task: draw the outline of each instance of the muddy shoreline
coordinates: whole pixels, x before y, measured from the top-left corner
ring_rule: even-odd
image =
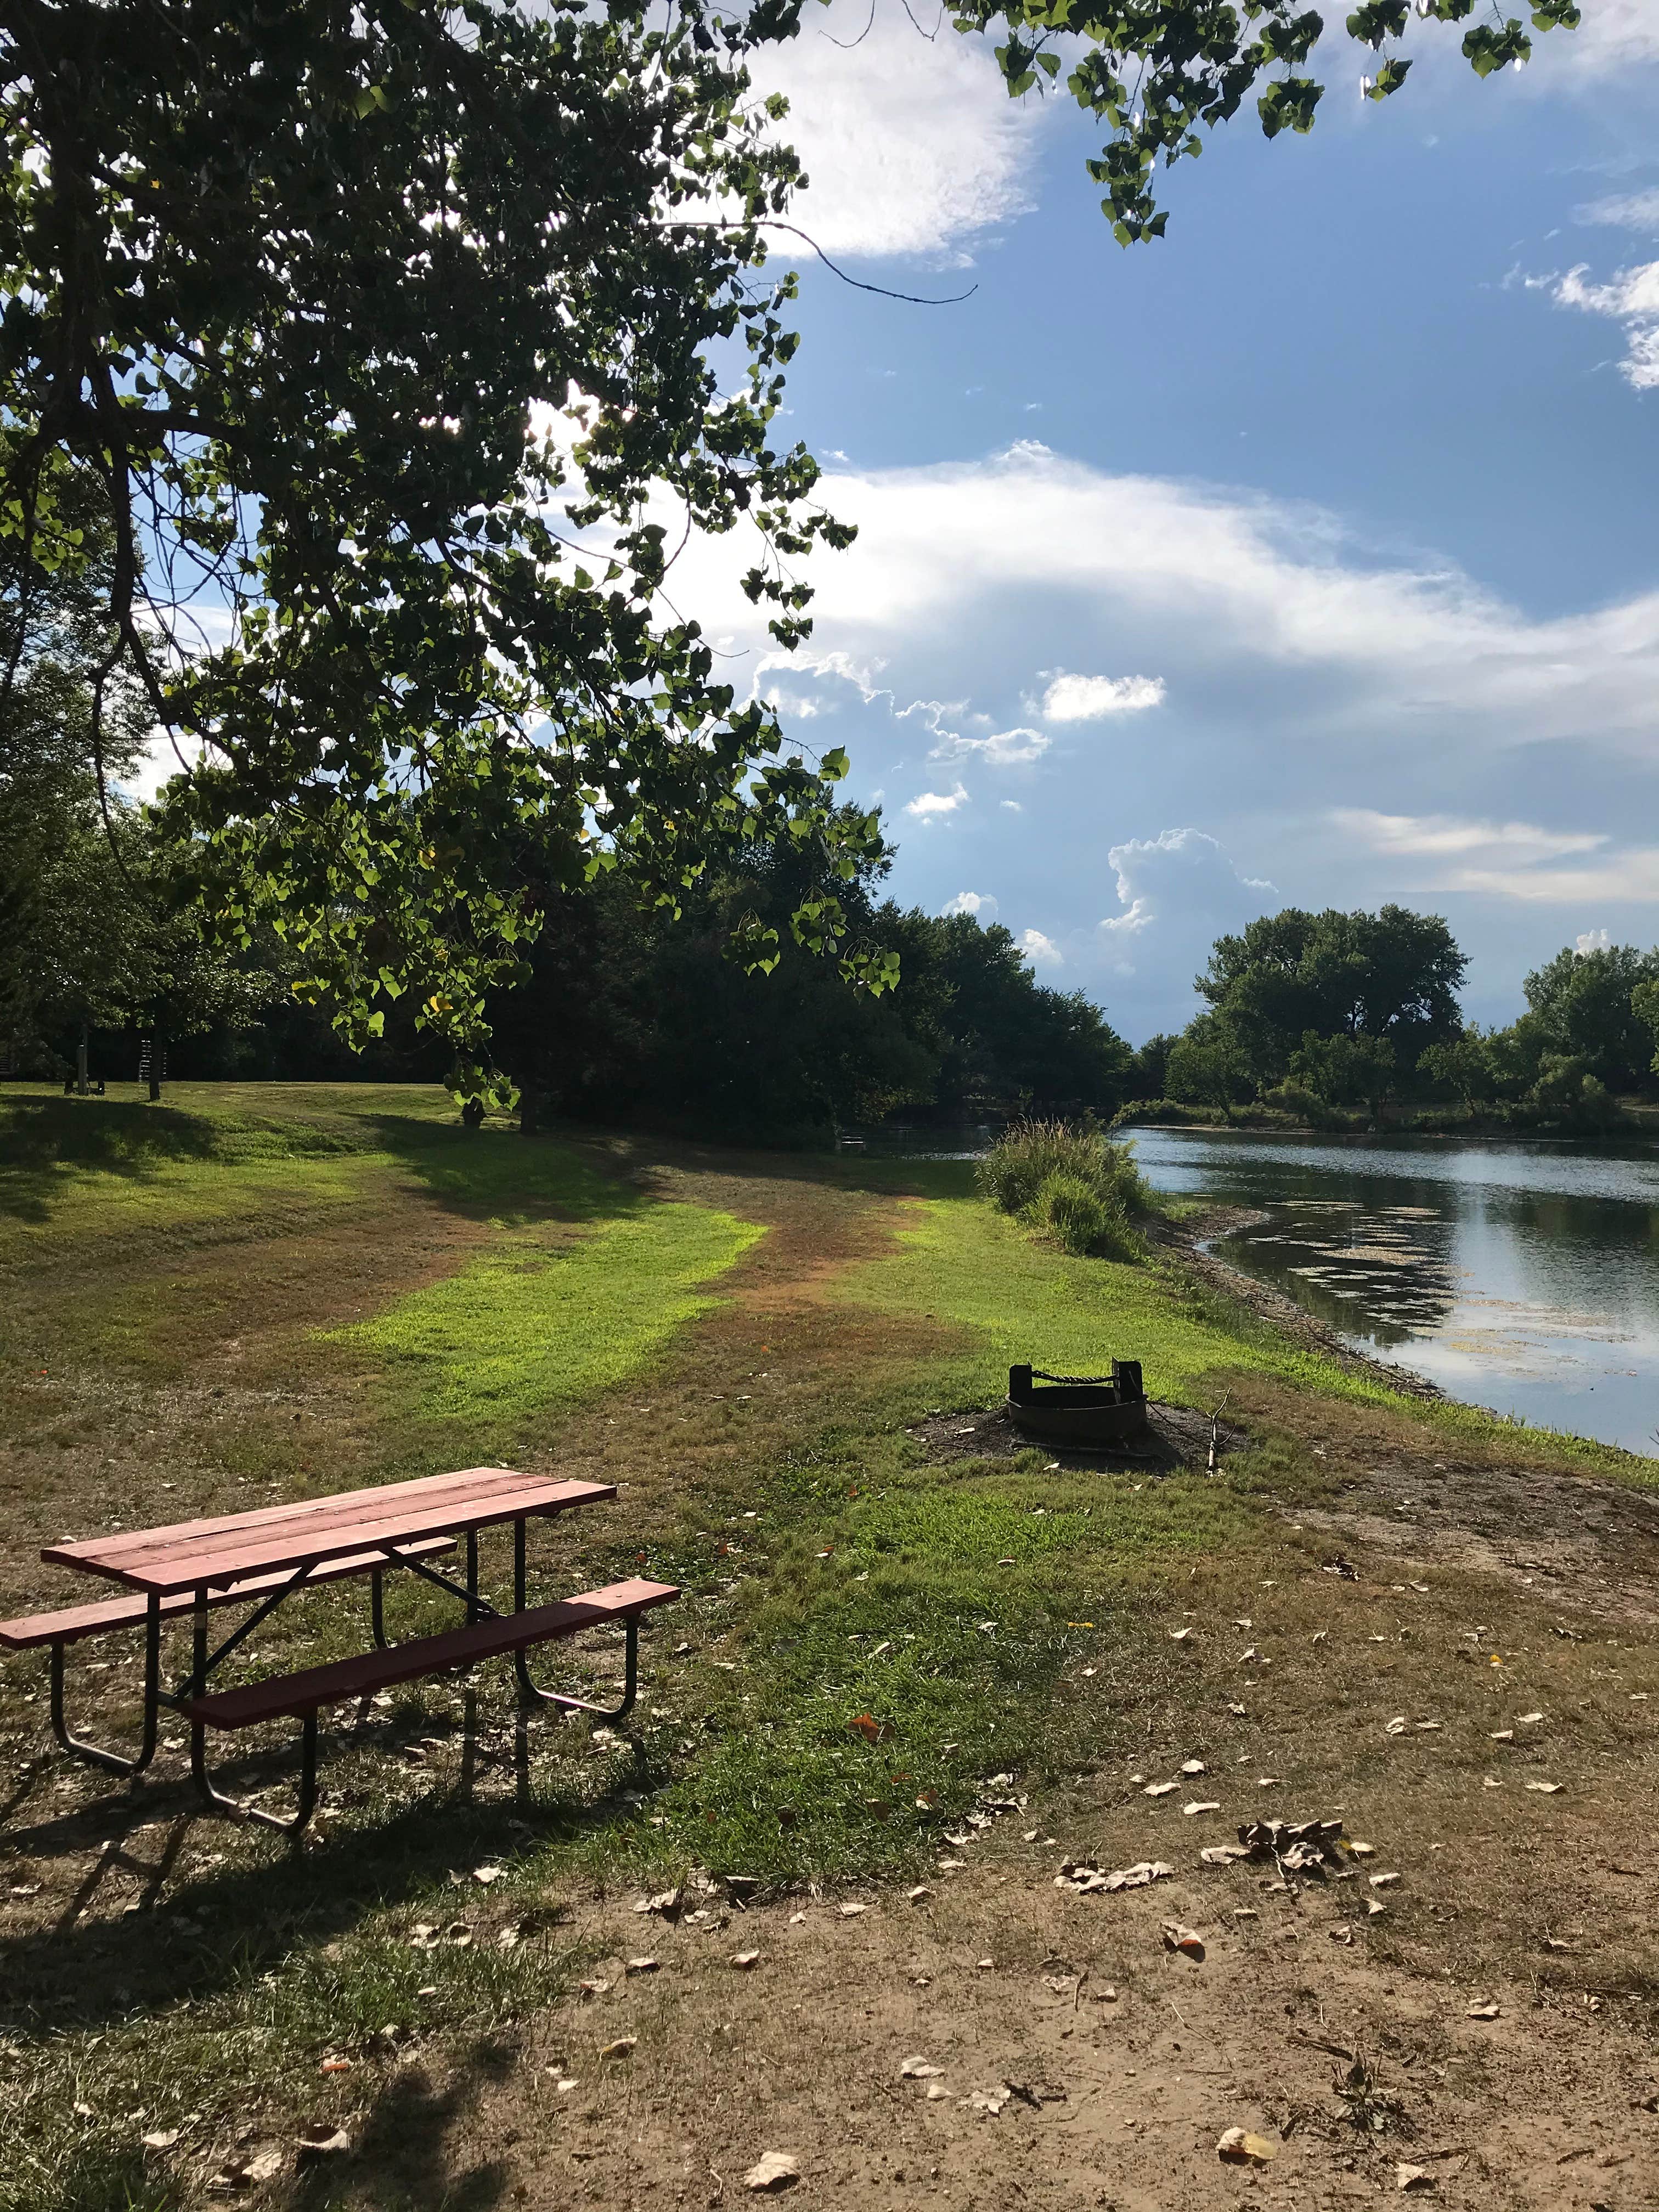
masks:
[[[1200,1282],[1246,1306],[1253,1314],[1297,1344],[1329,1357],[1346,1371],[1366,1376],[1405,1395],[1425,1401],[1443,1401],[1447,1395],[1438,1386],[1413,1370],[1357,1351],[1284,1293],[1237,1268],[1205,1248],[1208,1241],[1270,1218],[1261,1209],[1218,1206],[1185,1221],[1160,1223],[1153,1232],[1156,1240]]]

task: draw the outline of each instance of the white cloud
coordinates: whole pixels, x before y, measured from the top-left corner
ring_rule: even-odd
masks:
[[[1039,712],[1046,720],[1065,722],[1091,720],[1148,709],[1164,702],[1166,688],[1163,678],[1086,676],[1058,672],[1044,694]]]
[[[969,794],[961,784],[957,783],[950,793],[923,793],[906,805],[903,811],[916,819],[926,819],[951,814],[969,802]]]
[[[984,460],[824,476],[825,505],[860,530],[849,552],[811,562],[817,649],[809,666],[870,681],[867,671],[897,672],[912,702],[892,711],[921,718],[943,742],[945,683],[991,699],[1017,644],[1115,643],[1128,636],[1180,667],[1185,721],[1228,717],[1246,692],[1259,728],[1263,685],[1272,679],[1274,752],[1291,731],[1303,732],[1327,765],[1352,749],[1370,768],[1419,739],[1439,756],[1466,729],[1494,747],[1561,739],[1652,756],[1659,686],[1659,590],[1585,611],[1537,618],[1522,613],[1445,560],[1379,560],[1327,511],[1241,493],[1145,476],[1112,476],[1026,441]],[[731,540],[718,556],[723,605],[708,615],[710,634],[752,637],[763,659],[769,647],[732,584]]]
[[[1579,933],[1575,939],[1575,951],[1582,957],[1597,951],[1609,949],[1611,943],[1610,932],[1603,927]]]
[[[1005,799],[998,802],[1003,809],[1014,813],[1021,813],[1024,810],[1020,802],[1014,800]]]
[[[1064,964],[1064,957],[1060,949],[1049,937],[1036,928],[1026,928],[1018,941],[1020,950],[1033,964],[1058,966]]]
[[[1659,235],[1659,187],[1626,195],[1609,196],[1574,210],[1574,219],[1579,223],[1612,226]]]
[[[1010,101],[988,42],[945,33],[927,38],[898,1],[837,0],[828,9],[810,7],[797,39],[767,51],[750,65],[761,93],[784,92],[792,106],[778,133],[799,155],[810,186],[794,201],[791,218],[832,257],[960,253],[963,244],[1031,207],[1029,179],[1045,112],[1042,104]],[[777,244],[790,257],[803,250],[785,234]]]
[[[1385,813],[1369,809],[1339,808],[1333,811],[1332,820],[1345,833],[1363,842],[1370,850],[1401,855],[1440,857],[1478,853],[1521,864],[1590,852],[1609,842],[1605,834],[1553,830],[1524,822],[1494,823],[1442,816],[1418,817]]]
[[[1581,26],[1570,32],[1559,29],[1534,39],[1534,66],[1528,75],[1542,88],[1557,81],[1569,84],[1595,82],[1607,77],[1622,78],[1659,62],[1659,10],[1651,0],[1594,0],[1583,9]]]
[[[1534,902],[1573,905],[1590,901],[1601,906],[1614,900],[1643,904],[1659,903],[1659,847],[1632,848],[1581,868],[1508,869],[1500,867],[1470,867],[1454,872],[1448,877],[1444,888]]]
[[[1017,727],[981,738],[969,738],[955,732],[942,732],[939,743],[933,749],[930,757],[948,761],[978,757],[992,767],[1030,764],[1048,750],[1052,741],[1046,734],[1030,728]]]
[[[940,910],[943,915],[966,915],[973,916],[987,926],[995,921],[999,909],[999,901],[994,896],[963,890],[945,902]]]
[[[1659,389],[1659,260],[1620,270],[1607,283],[1586,282],[1586,264],[1580,264],[1553,282],[1550,294],[1558,304],[1603,316],[1623,324],[1626,351],[1620,372],[1637,391]]]

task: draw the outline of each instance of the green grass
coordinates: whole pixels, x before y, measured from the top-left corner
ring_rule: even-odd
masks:
[[[842,1296],[884,1310],[918,1313],[972,1330],[982,1347],[964,1365],[961,1384],[1000,1398],[1010,1359],[1021,1355],[1059,1373],[1102,1372],[1112,1357],[1140,1358],[1149,1394],[1173,1402],[1194,1403],[1205,1380],[1222,1370],[1242,1368],[1291,1379],[1335,1395],[1378,1400],[1393,1395],[1380,1383],[1345,1373],[1334,1362],[1292,1345],[1241,1310],[1205,1296],[1172,1267],[1065,1256],[981,1200],[934,1199],[927,1200],[914,1224],[901,1231],[897,1252],[859,1267],[841,1285]]]
[[[708,1208],[658,1202],[587,1230],[561,1250],[548,1251],[526,1235],[509,1233],[447,1279],[408,1294],[368,1321],[330,1334],[329,1340],[372,1355],[398,1415],[463,1428],[473,1450],[510,1437],[550,1407],[587,1401],[637,1371],[674,1333],[711,1307],[705,1290],[765,1233],[762,1228]]]
[[[401,1770],[393,1747],[453,1717],[454,1684],[422,1684],[326,1755],[325,1838],[295,1860],[270,1838],[199,1826],[168,1888],[206,1927],[181,1938],[161,1907],[15,1940],[3,2082],[15,2148],[0,2212],[118,2212],[163,2201],[168,2186],[134,2146],[139,2130],[265,2109],[262,2133],[345,2109],[359,2089],[319,2076],[325,2050],[358,2051],[392,2021],[458,2047],[556,1998],[574,1965],[551,1934],[501,1950],[499,1925],[593,1882],[657,1882],[695,1866],[823,1884],[924,1872],[996,1772],[1034,1792],[1176,1740],[1193,1723],[1194,1667],[1163,1627],[1206,1576],[1252,1586],[1289,1545],[1271,1493],[1312,1494],[1299,1430],[1320,1437],[1347,1409],[1392,1406],[1433,1438],[1450,1426],[1489,1438],[1500,1425],[1466,1407],[1403,1408],[1382,1384],[1295,1346],[1166,1265],[1067,1259],[974,1197],[955,1163],[715,1161],[755,1180],[757,1215],[800,1182],[908,1197],[894,1249],[829,1280],[823,1293],[909,1346],[790,1388],[788,1421],[762,1451],[733,1420],[696,1488],[664,1504],[643,1571],[684,1584],[687,1600],[647,1630],[640,1707],[616,1736],[537,1718],[532,1799],[518,1805],[507,1764],[483,1765],[476,1803],[453,1802],[448,1771]],[[624,1442],[649,1379],[698,1354],[694,1328],[763,1226],[617,1180],[590,1149],[456,1130],[442,1094],[317,1090],[189,1097],[159,1115],[116,1102],[0,1100],[0,1141],[22,1128],[3,1194],[25,1235],[124,1233],[148,1206],[187,1218],[360,1194],[368,1177],[431,1200],[469,1223],[459,1269],[330,1339],[377,1377],[372,1431],[387,1444],[412,1426],[468,1458],[505,1445],[546,1411],[599,1406]],[[1010,1358],[1091,1372],[1113,1356],[1140,1358],[1155,1395],[1207,1405],[1241,1372],[1285,1384],[1286,1436],[1265,1436],[1214,1480],[1052,1471],[1046,1453],[935,1465],[906,1430],[923,1413],[1000,1398]],[[361,1633],[362,1597],[318,1593],[319,1649]],[[411,1949],[410,1923],[465,1916],[477,1929],[469,1948]],[[479,1676],[480,1734],[501,1745],[511,1722],[507,1684]],[[624,1512],[599,1537],[624,1571],[638,1534]],[[464,1880],[485,1858],[508,1870],[486,1893]],[[1506,1451],[1555,1451],[1553,1440],[1504,1431]],[[16,1744],[39,1747],[38,1705]]]

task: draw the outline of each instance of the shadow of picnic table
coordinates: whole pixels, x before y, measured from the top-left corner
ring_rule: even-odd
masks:
[[[63,1760],[46,1756],[30,1765],[0,1814],[9,1856],[36,1863],[91,1857],[52,1920],[0,1937],[0,2026],[33,2030],[96,2027],[213,1995],[276,1967],[302,1945],[314,1950],[349,1936],[365,1918],[396,1907],[484,1859],[509,1856],[530,1844],[570,1842],[625,1820],[654,1783],[642,1748],[599,1799],[580,1802],[538,1794],[533,1779],[527,1714],[516,1713],[508,1762],[481,1751],[477,1696],[465,1693],[458,1778],[372,1823],[338,1826],[330,1819],[298,1849],[207,1812],[185,1776],[152,1778],[22,1827],[8,1822],[44,1774],[63,1771]],[[280,1753],[254,1754],[228,1771],[228,1784],[240,1795],[288,1776],[289,1759]],[[221,1838],[253,1841],[250,1855],[178,1880],[180,1855]],[[495,1800],[477,1794],[483,1767],[511,1765],[512,1796]],[[430,1723],[413,1716],[401,1730],[377,1730],[376,1753],[391,1753]],[[98,1911],[116,1883],[129,1892],[118,1917]]]

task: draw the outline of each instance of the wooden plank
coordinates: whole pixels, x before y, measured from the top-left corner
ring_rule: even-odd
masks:
[[[0,1624],[0,1648],[22,1650],[76,1642],[97,1633],[145,1624],[149,1601],[147,1595],[138,1594],[58,1611],[22,1617]],[[301,1589],[367,1574],[377,1566],[395,1569],[396,1560],[384,1549],[329,1560],[309,1575]],[[209,1604],[216,1607],[262,1598],[289,1580],[289,1573],[270,1573],[238,1582],[210,1595]],[[193,1611],[193,1590],[163,1596],[159,1606],[163,1620]],[[402,1548],[422,1559],[453,1552],[453,1537],[432,1537]]]
[[[617,1486],[520,1477],[518,1489],[495,1488],[470,1498],[458,1493],[447,1502],[410,1509],[398,1495],[404,1486],[387,1486],[368,1495],[385,1501],[377,1512],[358,1507],[355,1518],[285,1529],[280,1522],[234,1540],[228,1531],[196,1550],[172,1545],[161,1548],[153,1559],[105,1559],[86,1544],[70,1558],[63,1547],[46,1550],[43,1559],[105,1575],[131,1588],[169,1592],[204,1586],[213,1588],[266,1570],[325,1559],[337,1553],[477,1529],[518,1518],[538,1517],[615,1497]]]
[[[458,1628],[380,1651],[362,1654],[294,1674],[188,1700],[181,1709],[191,1717],[218,1729],[235,1729],[347,1701],[386,1687],[575,1634],[590,1626],[625,1619],[678,1598],[678,1588],[635,1578],[566,1601]]]
[[[457,1493],[480,1494],[491,1488],[515,1487],[538,1479],[510,1468],[471,1468],[392,1484],[374,1485],[235,1513],[62,1542],[42,1554],[59,1564],[96,1567],[100,1571],[114,1571],[131,1556],[146,1559],[155,1550],[186,1543],[192,1551],[222,1534],[230,1536],[270,1528],[284,1528],[317,1519],[322,1523],[394,1495],[416,1504],[440,1501]]]

